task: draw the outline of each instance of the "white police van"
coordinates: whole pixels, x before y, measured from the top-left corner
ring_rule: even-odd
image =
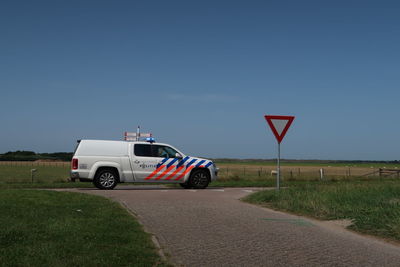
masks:
[[[119,183],[129,182],[150,183],[179,183],[182,187],[187,188],[203,189],[207,187],[210,182],[217,179],[218,167],[210,160],[187,156],[174,147],[167,144],[155,143],[153,138],[148,138],[150,142],[136,141],[132,142],[124,141],[90,140],[80,140],[73,156],[71,166],[71,180],[78,179],[83,182],[93,182],[96,187],[100,189],[112,189]]]

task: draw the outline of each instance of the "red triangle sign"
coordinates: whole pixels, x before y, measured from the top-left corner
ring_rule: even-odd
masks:
[[[288,130],[292,123],[295,117],[293,116],[284,116],[268,115],[264,115],[265,118],[270,127],[278,142],[280,144]]]

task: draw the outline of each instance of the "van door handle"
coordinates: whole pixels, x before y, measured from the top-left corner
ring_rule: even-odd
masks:
[[[141,162],[137,160],[135,160],[135,161],[133,162],[137,164]]]

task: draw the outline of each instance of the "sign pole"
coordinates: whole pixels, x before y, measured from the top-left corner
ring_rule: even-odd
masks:
[[[280,189],[280,144],[278,141],[278,151],[277,166],[277,175],[276,186],[276,190],[279,191]]]

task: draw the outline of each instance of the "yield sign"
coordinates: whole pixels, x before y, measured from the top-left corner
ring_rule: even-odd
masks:
[[[292,123],[295,117],[293,116],[280,116],[270,115],[266,115],[264,116],[269,125],[279,144],[280,144],[288,130]]]

